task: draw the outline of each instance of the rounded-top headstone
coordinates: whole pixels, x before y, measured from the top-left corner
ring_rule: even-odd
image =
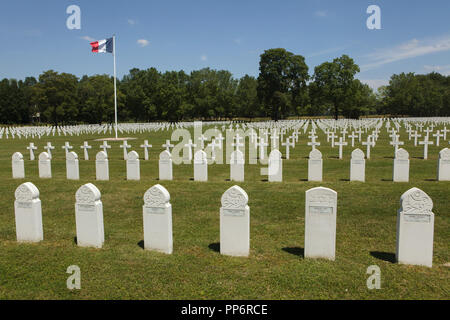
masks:
[[[169,151],[165,150],[161,152],[159,156],[159,159],[162,160],[169,160],[171,159],[171,155]]]
[[[399,149],[398,149],[395,155],[395,158],[399,160],[408,160],[409,158],[409,154],[405,149],[401,148]]]
[[[135,151],[130,151],[128,154],[128,160],[138,160],[139,158],[139,156],[137,152]]]
[[[310,196],[308,198],[310,202],[325,203],[335,203],[335,202],[337,198],[337,192],[331,189],[324,187],[316,187],[308,190],[307,189],[306,194]]]
[[[449,148],[446,148],[442,149],[439,153],[439,159],[444,160],[450,160],[450,150]]]
[[[314,160],[321,160],[322,158],[322,153],[317,149],[312,150],[309,154],[309,159]]]
[[[42,152],[41,154],[40,152],[39,159],[39,160],[43,161],[50,160],[50,157],[48,153],[46,152]]]
[[[99,190],[96,186],[91,183],[87,183],[79,188],[76,193],[76,203],[79,204],[93,204],[101,198],[101,194]]]
[[[15,152],[12,156],[12,160],[14,161],[18,161],[23,160],[23,155],[19,152]]]
[[[232,209],[241,209],[245,208],[248,202],[248,196],[246,192],[240,187],[236,185],[232,187],[225,191],[221,198],[221,203],[223,208]]]
[[[431,198],[423,191],[415,187],[413,187],[407,191],[401,196],[400,200],[401,212],[409,214],[432,214],[433,203]]]
[[[66,157],[67,160],[72,161],[76,160],[78,159],[78,155],[74,152],[72,151],[68,153]]]
[[[353,150],[351,154],[351,158],[354,160],[364,160],[365,156],[363,151],[358,148],[354,150]]]
[[[170,195],[166,188],[159,184],[153,186],[146,191],[144,195],[144,202],[146,206],[153,207],[164,207],[170,200]]]
[[[107,152],[101,151],[97,153],[96,156],[96,160],[107,160],[108,158],[106,153]]]
[[[237,162],[239,163],[244,161],[244,157],[243,153],[239,150],[236,150],[231,153],[231,162]]]
[[[275,149],[271,151],[269,157],[270,160],[281,160],[282,156],[281,152],[279,150]]]
[[[31,201],[35,199],[39,198],[39,191],[35,185],[33,183],[29,182],[25,182],[18,187],[15,192],[15,197],[17,201]]]
[[[194,157],[194,161],[206,161],[207,156],[205,151],[201,150],[197,150],[199,151],[195,152]]]

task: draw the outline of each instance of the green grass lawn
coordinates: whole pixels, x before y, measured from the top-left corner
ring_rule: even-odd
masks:
[[[393,149],[384,125],[375,148],[371,152],[371,159],[366,161],[366,183],[349,182],[351,146],[344,147],[344,160],[337,159],[338,147],[332,149],[322,131],[318,132],[323,156],[323,183],[307,182],[307,158],[311,148],[306,146],[307,134],[301,134],[295,149],[291,149],[291,159],[283,161],[283,183],[269,183],[266,176],[260,176],[261,165],[245,165],[245,183],[237,183],[248,193],[250,210],[250,256],[246,258],[222,256],[219,252],[219,219],[220,199],[223,192],[236,183],[228,181],[230,172],[229,165],[213,165],[208,168],[209,182],[193,182],[193,165],[173,165],[174,180],[160,182],[170,192],[172,205],[174,248],[172,255],[142,250],[143,224],[142,215],[143,195],[148,188],[158,183],[158,156],[166,139],[170,138],[170,131],[124,135],[139,139],[128,141],[141,157],[141,181],[126,181],[126,165],[118,142],[109,142],[110,181],[95,181],[95,155],[101,142],[92,140],[109,136],[100,135],[67,137],[51,136],[40,139],[1,139],[0,144],[0,299],[450,299],[450,268],[443,265],[450,262],[450,182],[436,182],[438,152],[449,144],[441,139],[441,147],[430,146],[428,160],[422,160],[423,146],[414,147],[403,129],[400,138],[410,154],[410,183],[392,183]],[[396,222],[400,196],[411,187],[419,187],[433,199],[435,216],[433,268],[395,264]],[[338,192],[336,261],[303,259],[304,240],[305,191],[317,185],[331,188]],[[89,182],[95,184],[101,192],[104,211],[105,241],[102,249],[81,248],[75,244],[75,193],[80,186]],[[26,180],[34,183],[40,191],[44,230],[44,241],[33,244],[20,244],[16,242],[14,214],[14,190]],[[38,147],[36,159],[48,140],[53,143],[52,179],[39,179],[37,160],[29,162],[28,144],[33,141]],[[60,147],[68,140],[80,157],[80,181],[66,180],[64,150]],[[16,150],[24,154],[26,179],[12,179],[11,156]],[[381,290],[369,290],[366,285],[367,277],[366,270],[371,264],[381,267]],[[68,290],[66,268],[77,264],[81,270],[81,290]],[[143,151],[139,146],[145,138],[153,145],[149,161],[143,161]],[[89,161],[84,161],[81,145],[87,140],[92,146]],[[356,143],[364,152],[366,148]]]

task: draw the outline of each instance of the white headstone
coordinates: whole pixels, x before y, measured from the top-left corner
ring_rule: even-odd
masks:
[[[322,181],[323,177],[323,163],[322,154],[318,149],[314,149],[310,152],[309,156],[308,165],[308,181]]]
[[[147,250],[154,250],[169,254],[171,254],[173,250],[172,219],[172,207],[169,201],[170,199],[170,193],[162,186],[158,184],[148,189],[144,195],[143,218],[144,240],[144,248]]]
[[[239,150],[236,150],[231,153],[230,162],[230,180],[233,181],[237,181],[239,182],[244,181],[245,169],[244,170],[245,161],[243,153]]]
[[[305,258],[323,258],[331,260],[335,260],[336,234],[337,199],[337,192],[331,189],[322,187],[317,187],[306,191],[305,216],[305,248],[304,250]]]
[[[276,149],[275,149],[270,152],[269,156],[268,165],[268,181],[271,182],[282,182],[282,155],[280,151]]]
[[[164,151],[160,153],[159,160],[159,180],[173,180],[172,159],[172,157],[169,151],[165,150]]]
[[[27,182],[20,185],[15,192],[15,201],[14,205],[15,209],[15,220],[17,241],[24,242],[38,242],[43,240],[43,230],[42,217],[41,202],[39,198],[39,191],[33,183]]]
[[[220,253],[225,255],[236,256],[248,256],[250,248],[250,209],[248,205],[248,195],[243,189],[238,186],[233,186],[226,191],[222,196],[221,200],[220,219]]]
[[[52,177],[51,166],[51,161],[49,156],[47,152],[41,152],[39,156],[39,162],[38,166],[39,170],[39,177],[42,178],[50,178]]]
[[[79,180],[79,164],[78,155],[74,152],[68,152],[66,156],[66,171],[67,179],[74,180]]]
[[[434,219],[434,215],[432,211],[433,203],[430,197],[424,192],[417,188],[412,188],[406,192],[401,196],[400,203],[401,208],[398,210],[397,219],[397,233],[396,256],[397,262],[402,264],[421,265],[432,267],[433,251]]]
[[[130,151],[127,156],[126,160],[127,180],[140,180],[140,162],[138,153],[135,151]]]
[[[12,157],[12,175],[14,179],[26,178],[25,177],[25,173],[23,155],[19,152],[15,152]]]
[[[102,205],[100,192],[97,187],[90,183],[88,183],[80,187],[76,193],[75,213],[76,217],[77,246],[88,247],[92,247],[101,248],[104,242],[103,206]]]
[[[194,181],[207,181],[208,179],[208,170],[207,157],[206,153],[202,150],[198,150],[194,155]]]
[[[393,181],[396,182],[408,182],[409,180],[409,167],[410,165],[409,154],[405,149],[401,148],[399,149],[398,149],[395,155],[393,169]]]
[[[437,173],[437,180],[440,181],[450,181],[450,149],[446,148],[445,148],[439,152],[438,166]]]
[[[365,156],[363,151],[357,148],[358,149],[353,150],[352,154],[351,154],[350,175],[350,181],[358,181],[365,182]]]
[[[105,151],[101,151],[96,154],[96,163],[95,161],[96,167],[96,179],[99,180],[109,180],[109,162],[107,154]]]

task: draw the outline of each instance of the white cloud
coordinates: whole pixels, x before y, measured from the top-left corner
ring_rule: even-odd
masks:
[[[315,12],[315,16],[320,17],[327,17],[328,15],[328,13],[326,11],[320,10]]]
[[[389,80],[381,79],[360,79],[361,82],[368,85],[370,87],[375,91],[378,90],[379,87],[384,86],[389,84]]]
[[[133,19],[128,19],[127,21],[129,25],[133,25],[137,24],[137,21]]]
[[[341,51],[345,49],[347,47],[333,47],[335,48],[331,48],[327,49],[312,53],[308,55],[307,54],[307,58],[311,58],[317,56],[319,56],[332,53],[339,51]]]
[[[142,47],[144,47],[148,46],[150,42],[148,40],[144,39],[139,39],[138,41],[137,39],[137,44]]]
[[[90,42],[95,41],[95,39],[89,36],[83,36],[79,38],[85,40],[86,40]]]
[[[443,75],[450,75],[450,65],[425,65],[424,68],[426,71],[427,72],[431,73],[432,72],[437,72]]]
[[[440,38],[420,40],[414,39],[391,48],[379,49],[373,53],[366,56],[371,62],[361,67],[361,70],[364,71],[376,68],[385,64],[425,55],[438,52],[449,51],[450,49],[450,36],[440,37]]]
[[[200,59],[202,60],[200,61],[207,61],[207,59],[208,59],[206,55],[202,54],[204,55],[201,55]]]
[[[241,38],[237,38],[233,40],[236,44],[240,45],[241,44],[243,40]]]

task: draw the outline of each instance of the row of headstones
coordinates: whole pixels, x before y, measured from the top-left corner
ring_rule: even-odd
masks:
[[[91,124],[89,125],[55,126],[25,126],[15,127],[11,126],[7,127],[0,127],[0,139],[2,139],[5,134],[5,138],[8,139],[10,134],[13,139],[17,136],[19,138],[38,137],[39,139],[43,136],[48,136],[57,134],[59,136],[63,135],[66,136],[78,136],[82,134],[106,134],[107,130],[111,135],[114,128],[114,126],[110,124]],[[176,123],[162,122],[152,123],[118,123],[117,130],[121,133],[133,133],[154,132],[176,128],[189,128],[194,126],[195,122],[180,122]],[[216,121],[212,122],[202,122],[203,126],[212,125],[229,124],[229,121]]]
[[[405,149],[399,148],[395,155],[393,167],[393,182],[409,182],[409,175],[410,162],[408,153]],[[351,153],[350,170],[350,181],[365,181],[365,157],[363,151],[356,149]],[[321,152],[316,148],[309,153],[308,170],[308,181],[322,181],[323,177],[323,161]],[[245,171],[244,167],[245,163],[244,155],[240,150],[232,151],[230,165],[230,181],[244,181]],[[275,149],[269,154],[268,171],[269,181],[282,182],[282,157],[280,152]],[[194,156],[194,181],[208,181],[208,163],[206,153],[202,150],[198,150]],[[450,149],[446,148],[439,153],[437,172],[437,181],[450,181]],[[171,154],[166,150],[160,154],[159,165],[159,180],[173,180],[172,158]],[[100,150],[96,157],[96,180],[109,180],[109,162],[106,152]],[[127,157],[127,180],[140,180],[140,163],[139,156],[136,151],[131,151]],[[79,180],[79,167],[77,155],[73,152],[69,152],[66,158],[66,171],[67,179]],[[13,178],[24,178],[25,174],[23,156],[17,151],[12,158],[12,166]],[[51,178],[51,160],[47,153],[44,152],[39,155],[39,176],[42,178]]]
[[[396,258],[399,263],[432,266],[434,222],[433,205],[431,198],[420,189],[412,188],[403,194],[400,199],[401,205],[397,218],[397,239]],[[329,188],[317,187],[306,191],[305,214],[305,249],[304,254],[306,258],[323,258],[335,261],[337,206],[337,192]],[[238,186],[232,186],[222,195],[220,213],[220,254],[235,256],[248,256],[250,249],[250,212],[247,193]],[[162,186],[158,184],[146,190],[144,195],[143,216],[144,248],[169,254],[173,252],[172,209],[169,192]],[[104,242],[103,208],[100,191],[93,184],[89,183],[80,187],[76,193],[75,211],[77,242],[77,246],[101,248]],[[17,241],[26,242],[38,242],[43,240],[43,228],[41,202],[38,189],[30,181],[18,186],[15,192],[15,217]]]

